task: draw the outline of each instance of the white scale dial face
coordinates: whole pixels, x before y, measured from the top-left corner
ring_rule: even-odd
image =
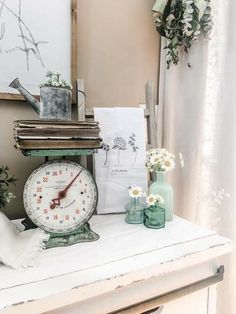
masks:
[[[24,203],[25,209],[30,219],[38,226],[48,232],[62,234],[66,234],[75,230],[88,221],[96,208],[97,202],[97,188],[93,178],[89,171],[80,165],[74,162],[65,160],[49,161],[42,165],[32,172],[25,185],[24,192]]]

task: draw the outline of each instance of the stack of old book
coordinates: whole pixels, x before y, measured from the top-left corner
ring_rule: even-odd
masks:
[[[97,121],[62,121],[40,120],[16,120],[14,123],[14,135],[16,142],[16,147],[22,150],[47,149],[95,149],[101,147],[101,138],[99,137],[100,129]]]

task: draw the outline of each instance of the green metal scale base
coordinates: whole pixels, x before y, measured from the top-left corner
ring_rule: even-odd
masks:
[[[50,233],[50,238],[45,244],[47,249],[55,247],[62,247],[71,245],[77,243],[90,242],[95,241],[99,239],[99,235],[92,231],[88,222],[82,226],[69,234],[54,234]],[[49,157],[60,157],[64,158],[67,156],[88,156],[93,154],[96,150],[92,149],[41,149],[37,150],[22,150],[22,155],[29,157],[44,157],[47,162]],[[21,222],[25,226],[25,230],[33,229],[38,227],[30,220],[29,216]]]
[[[99,235],[90,229],[90,227],[89,223],[87,223],[82,226],[76,230],[67,235],[55,234],[50,233],[50,237],[48,241],[45,244],[46,248],[60,247],[69,246],[76,243],[91,242],[95,241],[99,239]],[[34,229],[38,227],[27,217],[26,219],[21,222],[25,226],[25,230]]]
[[[60,247],[69,246],[76,243],[91,242],[95,241],[99,239],[99,235],[94,232],[90,229],[90,227],[89,223],[87,223],[82,226],[73,232],[68,235],[58,235],[50,234],[50,236],[49,240],[45,243],[46,247],[47,248]]]

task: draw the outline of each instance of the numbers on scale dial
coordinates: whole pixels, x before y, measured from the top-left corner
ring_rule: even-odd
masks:
[[[24,192],[24,202],[27,214],[36,224],[46,231],[58,233],[68,233],[78,228],[78,227],[89,219],[96,207],[97,195],[96,185],[88,171],[76,163],[68,161],[55,161],[53,162],[49,162],[36,169],[30,176],[27,181]]]

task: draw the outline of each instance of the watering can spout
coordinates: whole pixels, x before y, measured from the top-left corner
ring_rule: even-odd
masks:
[[[33,108],[37,113],[38,114],[40,114],[40,102],[25,89],[20,83],[18,78],[15,78],[8,86],[18,90],[23,97],[31,104]]]

